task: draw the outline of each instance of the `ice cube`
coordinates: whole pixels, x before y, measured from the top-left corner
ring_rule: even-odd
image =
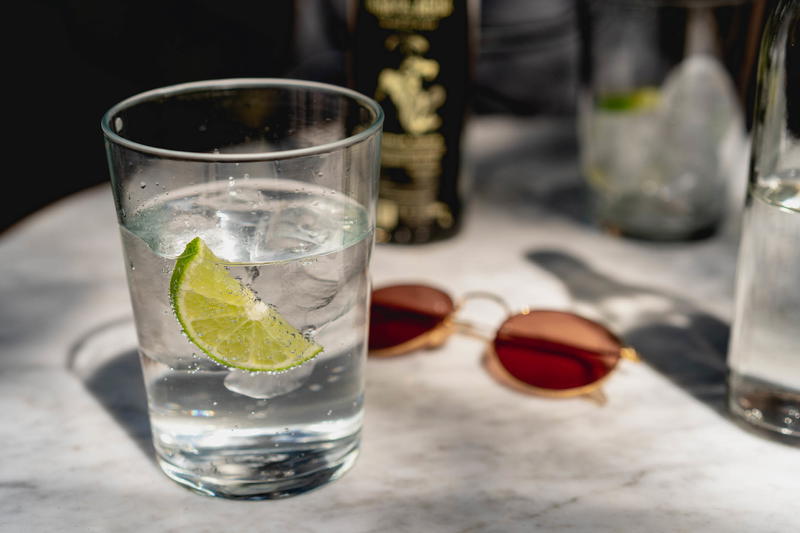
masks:
[[[282,250],[291,254],[307,254],[314,253],[318,247],[328,241],[332,229],[325,218],[321,217],[319,213],[305,206],[299,205],[294,205],[290,202],[277,212],[268,237],[263,243],[269,250]]]
[[[313,372],[317,360],[313,360],[283,372],[276,373],[262,372],[254,373],[232,369],[225,378],[224,385],[230,391],[254,398],[261,399],[269,399],[289,393],[301,387]]]

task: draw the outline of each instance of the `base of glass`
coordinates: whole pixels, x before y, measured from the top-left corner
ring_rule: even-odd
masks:
[[[730,411],[735,415],[752,426],[770,432],[791,438],[800,444],[800,391],[788,389],[759,379],[735,373],[732,373],[729,379],[728,403]]]
[[[215,475],[180,467],[159,456],[157,460],[163,472],[172,480],[193,491],[204,495],[229,499],[246,500],[272,500],[294,496],[313,490],[337,479],[347,472],[354,464],[359,452],[358,440],[345,454],[337,453],[335,461],[331,461],[329,455],[324,452],[299,452],[295,454],[284,453],[276,460],[273,454],[265,454],[262,463],[258,464],[251,460],[243,464],[239,463],[234,473]],[[298,467],[298,463],[318,465],[313,469]],[[315,454],[319,457],[310,457]]]
[[[720,206],[711,201],[701,204],[687,200],[666,200],[647,195],[643,191],[639,194],[630,193],[622,196],[611,197],[602,190],[594,190],[592,206],[595,223],[609,233],[635,239],[651,241],[690,241],[701,240],[714,235],[719,228],[724,214]]]
[[[641,240],[669,242],[670,241],[691,241],[702,240],[711,237],[718,231],[719,223],[715,222],[700,227],[679,229],[671,228],[667,225],[661,225],[654,222],[652,226],[646,227],[623,223],[613,220],[600,218],[597,223],[608,233]]]

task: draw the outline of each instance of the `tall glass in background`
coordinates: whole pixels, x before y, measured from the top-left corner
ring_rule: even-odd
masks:
[[[170,478],[196,491],[215,496],[248,499],[276,498],[303,492],[335,479],[350,468],[358,452],[362,419],[369,260],[373,244],[382,111],[372,100],[352,91],[328,85],[285,80],[241,79],[191,83],[155,90],[132,97],[109,110],[102,121],[147,394],[153,441],[159,464]],[[216,363],[184,335],[170,302],[170,279],[178,257],[195,237],[200,237],[233,276],[310,340],[325,350],[309,361],[282,373],[252,373]]]
[[[746,144],[743,98],[754,62],[762,0],[580,0],[578,4],[581,39],[581,85],[579,105],[579,125],[582,171],[591,190],[596,223],[614,233],[652,240],[683,240],[711,235],[722,221],[731,185],[743,185],[746,171]]]
[[[760,56],[750,176],[739,258],[735,313],[730,351],[729,406],[733,413],[756,426],[800,439],[800,0],[781,0],[766,27]]]

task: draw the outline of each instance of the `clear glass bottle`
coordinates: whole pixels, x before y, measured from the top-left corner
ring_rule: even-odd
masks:
[[[750,35],[761,27],[763,0],[580,0],[577,4],[581,43],[581,80],[578,105],[581,170],[589,188],[595,222],[610,233],[654,241],[683,241],[707,237],[715,233],[726,217],[730,185],[744,182],[746,165],[746,135],[744,115],[744,83],[752,70],[749,58],[754,49]]]
[[[800,0],[780,0],[766,25],[760,54],[753,131],[753,143],[748,191],[743,223],[737,273],[736,305],[729,356],[729,407],[732,412],[755,426],[800,439]]]

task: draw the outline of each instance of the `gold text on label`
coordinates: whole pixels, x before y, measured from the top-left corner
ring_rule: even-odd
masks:
[[[438,27],[438,23],[441,19],[451,15],[453,11],[453,0],[366,0],[365,4],[366,10],[377,18],[381,27],[386,29],[403,30],[432,30]]]
[[[382,138],[382,166],[386,168],[403,168],[410,177],[416,179],[427,179],[438,178],[442,173],[441,163],[442,157],[447,152],[444,136],[438,133],[433,133],[421,135],[410,135],[385,132]]]

